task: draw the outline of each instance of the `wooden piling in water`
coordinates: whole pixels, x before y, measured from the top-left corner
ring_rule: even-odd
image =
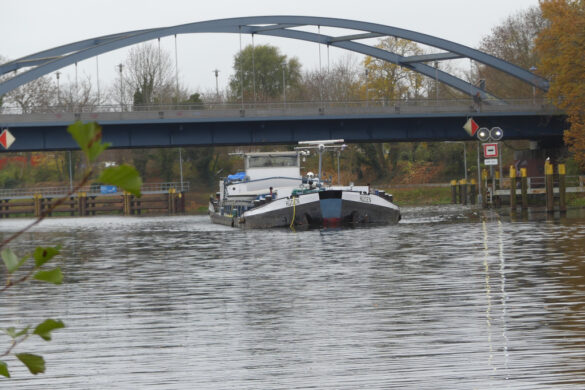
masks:
[[[548,159],[545,163],[545,176],[546,198],[546,209],[548,213],[554,212],[554,189],[553,187],[554,185],[553,166]]]
[[[477,190],[477,183],[475,179],[471,179],[470,186],[470,202],[473,206],[474,205],[476,204]]]
[[[465,179],[461,179],[459,182],[460,194],[460,203],[464,205],[467,205],[468,197],[467,181]]]
[[[174,188],[170,188],[168,194],[168,214],[173,216],[176,212],[176,204],[175,200],[176,196],[176,189]]]
[[[130,193],[124,191],[122,196],[123,200],[123,215],[125,216],[129,216],[131,213],[131,204]]]
[[[523,210],[527,210],[528,206],[528,183],[527,170],[526,168],[522,168],[520,169],[521,179],[521,196],[522,208]]]
[[[85,192],[82,192],[78,193],[78,215],[81,216],[86,216],[87,214],[87,195]]]
[[[516,208],[516,187],[517,181],[516,174],[516,170],[514,166],[510,166],[510,208],[513,210],[517,209]]]
[[[566,169],[565,164],[559,164],[557,168],[558,168],[559,182],[559,209],[561,213],[563,213],[567,211],[566,202],[566,183],[565,179],[566,173]]]

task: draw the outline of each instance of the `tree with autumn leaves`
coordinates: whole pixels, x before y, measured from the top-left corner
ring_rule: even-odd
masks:
[[[540,57],[538,72],[550,80],[549,98],[560,108],[566,111],[570,125],[569,129],[565,131],[564,139],[580,168],[585,171],[585,55],[585,0],[541,0],[540,5],[542,15],[547,24],[537,38],[536,49]]]

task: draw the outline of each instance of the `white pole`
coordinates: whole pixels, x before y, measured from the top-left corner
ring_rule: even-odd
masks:
[[[480,142],[478,139],[477,144],[477,165],[478,185],[478,194],[482,195],[480,194],[482,194],[481,188],[482,190],[481,168],[480,163]]]
[[[466,148],[466,144],[467,143],[463,142],[464,150],[464,166],[465,174],[464,176],[467,183],[468,176],[467,169],[467,157]]]
[[[98,60],[99,56],[96,56],[96,72],[97,90],[97,104],[99,105],[101,104],[100,91],[99,72],[99,62]]]
[[[284,106],[286,109],[286,89],[285,74],[285,70],[286,62],[283,62],[282,64],[282,68],[283,84],[282,82],[283,88],[283,100]]]
[[[255,66],[255,49],[254,38],[254,34],[252,34],[252,64],[253,70],[252,74],[253,78],[253,100],[255,104],[256,102],[256,85]]]
[[[177,36],[175,33],[175,67],[176,95],[176,102],[178,105],[179,101],[179,85],[178,58],[177,40]]]

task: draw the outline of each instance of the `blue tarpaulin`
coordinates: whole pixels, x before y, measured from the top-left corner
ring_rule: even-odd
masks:
[[[113,185],[101,185],[100,187],[100,191],[102,194],[115,193],[117,192],[117,187]]]
[[[227,176],[228,180],[233,181],[241,181],[245,179],[245,172],[238,172],[238,173],[230,175]]]

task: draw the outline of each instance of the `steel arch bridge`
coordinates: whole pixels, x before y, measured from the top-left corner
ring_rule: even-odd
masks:
[[[456,76],[435,68],[425,63],[436,61],[461,58],[468,58],[506,73],[544,91],[548,90],[548,81],[522,68],[475,49],[440,38],[405,29],[373,23],[344,19],[307,16],[252,16],[196,22],[168,27],[137,30],[87,39],[38,52],[0,65],[0,77],[27,67],[26,71],[0,82],[0,97],[18,87],[54,71],[92,57],[128,46],[163,37],[181,34],[202,33],[228,33],[273,36],[300,40],[345,49],[393,63],[437,80],[466,94],[473,96],[479,93],[484,101],[501,102],[498,98]],[[364,39],[382,37],[390,36],[417,42],[441,50],[434,54],[407,57],[359,42]],[[347,35],[332,36],[320,33],[320,27],[331,27],[350,31]],[[298,27],[315,26],[319,28],[317,33],[299,30]]]

